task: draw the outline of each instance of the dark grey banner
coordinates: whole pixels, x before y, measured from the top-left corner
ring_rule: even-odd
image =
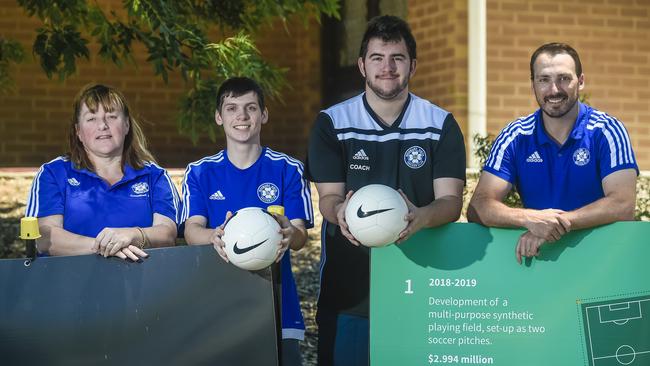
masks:
[[[25,260],[0,260],[0,365],[278,365],[277,338],[271,270],[254,273],[244,271],[222,261],[210,245],[197,247],[179,247],[148,250],[150,257],[142,263],[128,263],[116,258],[106,259],[95,255],[39,258],[27,266]]]

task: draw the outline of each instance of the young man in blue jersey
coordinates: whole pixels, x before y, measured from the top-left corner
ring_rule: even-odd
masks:
[[[536,256],[542,244],[555,242],[570,230],[581,229],[623,220],[633,220],[636,194],[635,186],[638,169],[628,134],[622,123],[612,116],[579,102],[580,91],[585,87],[585,79],[578,53],[566,43],[548,43],[535,50],[530,60],[531,86],[540,109],[528,116],[516,120],[506,126],[495,140],[468,209],[468,219],[488,226],[503,227],[522,227],[528,229],[519,239],[515,249],[516,258],[521,263],[522,257]],[[520,195],[525,208],[509,208],[502,201],[513,186]]]
[[[301,162],[289,156],[262,146],[260,142],[261,127],[268,121],[268,112],[265,106],[263,91],[257,83],[249,78],[238,77],[226,80],[220,87],[217,96],[216,124],[223,127],[226,140],[226,149],[188,165],[183,182],[183,205],[182,218],[185,222],[185,238],[188,244],[212,244],[223,259],[228,261],[221,238],[223,234],[223,223],[230,213],[245,207],[255,207],[266,208],[271,205],[282,205],[286,216],[276,215],[281,227],[283,238],[278,249],[277,261],[281,261],[282,301],[282,365],[302,365],[298,341],[303,339],[305,329],[294,279],[292,274],[289,249],[298,250],[305,245],[307,238],[307,228],[313,226],[313,214],[311,205],[309,184],[303,177],[303,166]]]
[[[320,210],[324,218],[322,233],[321,280],[317,319],[319,330],[318,365],[367,365],[369,360],[369,248],[360,246],[347,228],[345,211],[351,192],[369,184],[378,183],[402,190],[410,211],[404,218],[409,224],[400,235],[398,243],[403,242],[422,228],[438,226],[458,220],[462,205],[462,194],[465,177],[465,150],[463,136],[456,121],[451,113],[409,92],[409,82],[416,69],[416,42],[406,21],[393,16],[381,16],[370,21],[363,37],[358,60],[358,67],[366,85],[365,92],[320,112],[311,133],[307,166],[310,179],[315,182],[319,195]]]

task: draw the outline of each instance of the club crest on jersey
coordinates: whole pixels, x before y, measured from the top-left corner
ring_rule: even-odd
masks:
[[[258,187],[257,191],[258,197],[262,202],[267,203],[271,203],[277,200],[279,192],[278,188],[275,184],[271,183],[263,183]]]
[[[584,148],[579,148],[574,152],[573,157],[574,163],[579,166],[583,166],[589,163],[590,159],[590,154],[588,150]]]
[[[142,195],[148,192],[149,192],[149,187],[147,183],[145,182],[138,182],[140,183],[136,183],[131,186],[132,191],[137,195]]]
[[[404,157],[404,161],[407,166],[413,169],[419,169],[425,164],[426,160],[426,153],[422,147],[418,146],[413,146],[406,150]]]
[[[74,178],[70,178],[67,180],[68,182],[71,186],[75,186],[75,187],[80,185],[80,182],[73,177]]]

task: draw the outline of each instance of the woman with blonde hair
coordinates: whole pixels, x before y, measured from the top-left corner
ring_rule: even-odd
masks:
[[[174,245],[177,229],[179,206],[178,194],[167,172],[156,164],[146,145],[146,140],[122,93],[112,87],[97,84],[84,87],[75,99],[69,134],[69,153],[44,164],[37,173],[28,198],[26,216],[38,217],[42,237],[37,240],[38,252],[44,255],[76,255],[98,253],[106,257],[115,256],[136,261],[147,256],[143,249],[150,246],[155,247]]]

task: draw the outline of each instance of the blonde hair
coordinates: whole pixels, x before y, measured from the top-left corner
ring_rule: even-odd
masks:
[[[115,88],[99,84],[92,84],[83,88],[75,98],[73,106],[73,113],[69,133],[69,151],[68,156],[76,168],[85,169],[95,172],[95,168],[90,160],[82,143],[77,136],[77,128],[82,107],[85,105],[94,114],[99,108],[99,106],[103,107],[105,112],[112,112],[116,110],[121,110],[130,123],[129,131],[125,137],[122,155],[122,170],[127,162],[134,169],[142,169],[147,161],[155,162],[155,160],[147,148],[147,142],[142,130],[137,120],[131,115],[129,106],[123,94]]]

